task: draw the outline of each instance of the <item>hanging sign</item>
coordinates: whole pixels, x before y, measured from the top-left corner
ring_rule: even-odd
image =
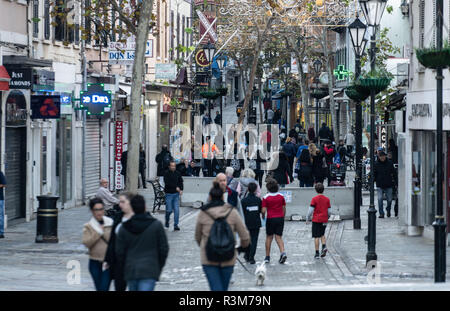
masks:
[[[106,112],[110,112],[112,104],[111,97],[111,91],[104,91],[104,84],[88,84],[88,90],[80,92],[80,98],[81,102],[80,107],[87,110],[87,115],[92,116],[104,116]]]
[[[218,37],[216,33],[216,27],[217,23],[215,23],[211,28],[211,25],[215,20],[216,19],[212,12],[204,12],[204,13],[198,10],[196,11],[200,21],[200,37],[201,39],[208,29],[208,31],[206,35],[202,41],[201,44],[205,44],[209,42],[213,43],[213,44],[217,42],[218,41]]]
[[[55,96],[39,95],[32,95],[30,103],[31,110],[32,112],[31,119],[60,119],[60,110],[61,104],[59,95]]]
[[[115,189],[118,190],[123,189],[122,174],[121,175],[122,170],[122,166],[121,161],[123,150],[123,121],[116,121],[115,134],[115,185]]]
[[[199,49],[201,50],[198,50],[195,56],[195,60],[198,66],[205,67],[209,66],[210,64],[208,61],[206,57],[205,51],[203,49]]]

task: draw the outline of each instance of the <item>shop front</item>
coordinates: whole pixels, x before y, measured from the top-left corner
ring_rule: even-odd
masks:
[[[404,150],[399,149],[403,154],[401,158],[405,159],[404,168],[405,172],[400,173],[407,183],[403,194],[398,193],[405,199],[407,212],[404,221],[408,228],[408,235],[425,235],[433,239],[433,229],[432,224],[435,220],[436,208],[436,186],[436,174],[438,170],[444,170],[444,184],[439,186],[445,188],[443,205],[449,207],[450,181],[449,167],[450,161],[449,155],[450,147],[450,104],[444,100],[450,96],[450,90],[444,90],[443,128],[444,132],[443,144],[444,160],[441,164],[436,164],[436,116],[435,91],[414,92],[408,93],[406,118],[407,132]],[[447,208],[446,222],[449,223],[449,209]]]

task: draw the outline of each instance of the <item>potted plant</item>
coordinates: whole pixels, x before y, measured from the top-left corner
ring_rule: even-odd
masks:
[[[362,92],[358,91],[358,89],[355,83],[346,88],[345,91],[346,95],[351,99],[355,101],[363,101],[367,99],[370,95],[370,92]]]
[[[424,66],[431,69],[435,69],[439,67],[446,68],[450,66],[450,45],[448,39],[444,44],[441,50],[439,50],[435,47],[417,49],[415,50],[418,61]]]
[[[220,95],[213,89],[208,89],[210,90],[205,90],[200,92],[200,96],[207,99],[215,99],[219,97]]]
[[[373,89],[377,94],[383,91],[389,86],[392,79],[393,75],[383,68],[384,69],[378,69],[367,72],[362,73],[355,85],[356,89],[361,93],[370,93]]]

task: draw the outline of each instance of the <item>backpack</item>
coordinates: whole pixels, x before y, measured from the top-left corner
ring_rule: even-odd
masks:
[[[205,211],[206,214],[214,220],[205,249],[208,261],[217,262],[223,262],[231,260],[235,254],[235,237],[233,232],[230,226],[226,221],[226,219],[232,211],[234,209],[230,207],[230,211],[223,217],[215,218]]]

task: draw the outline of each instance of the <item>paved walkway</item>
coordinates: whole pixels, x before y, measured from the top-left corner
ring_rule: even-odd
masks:
[[[327,229],[329,254],[325,259],[315,260],[313,242],[311,238],[311,225],[295,221],[286,222],[284,236],[288,259],[285,265],[278,264],[279,252],[275,242],[272,244],[271,262],[267,269],[267,278],[264,287],[255,287],[255,277],[247,272],[237,262],[230,290],[290,290],[309,288],[331,290],[342,288],[355,289],[367,285],[367,273],[364,267],[367,247],[363,238],[367,231],[367,217],[364,208],[361,214],[363,226],[362,230],[352,230],[352,221],[331,222]],[[36,221],[19,224],[7,230],[6,239],[0,241],[0,290],[94,290],[92,281],[87,269],[88,259],[85,248],[81,243],[81,227],[91,218],[87,206],[61,211],[59,217],[59,244],[38,244],[34,243],[36,227]],[[377,252],[381,265],[381,284],[400,283],[410,284],[419,282],[425,284],[433,281],[433,243],[421,237],[407,237],[401,234],[394,218],[377,220]],[[209,290],[200,263],[199,249],[194,240],[194,230],[196,218],[199,211],[184,206],[181,210],[180,232],[174,232],[172,227],[167,231],[170,247],[169,257],[156,290]],[[81,285],[71,285],[67,283],[68,265],[72,261],[79,262],[81,270]],[[264,246],[265,232],[261,229],[256,257],[258,264],[264,257]],[[152,196],[151,190],[144,192],[150,207]],[[154,215],[162,221],[164,217],[163,211]],[[245,264],[252,273],[257,266]]]

